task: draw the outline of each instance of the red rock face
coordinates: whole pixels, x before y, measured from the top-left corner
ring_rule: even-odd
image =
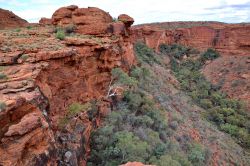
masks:
[[[43,17],[43,19],[42,17],[39,21],[39,24],[46,25],[51,25],[52,24],[52,20],[48,18]]]
[[[122,14],[118,16],[118,20],[122,22],[127,26],[125,27],[129,27],[134,23],[134,19],[131,17],[125,14]]]
[[[30,29],[22,28],[20,32],[7,31],[0,34],[0,71],[1,75],[0,84],[0,99],[1,103],[0,112],[0,165],[8,166],[17,165],[35,165],[39,164],[46,165],[68,164],[73,165],[86,165],[86,159],[90,152],[89,145],[90,134],[92,130],[100,125],[101,118],[109,112],[109,101],[103,100],[97,107],[98,111],[93,120],[90,120],[87,113],[82,113],[78,118],[74,118],[68,122],[63,128],[60,128],[60,122],[66,115],[70,104],[75,103],[84,103],[105,98],[110,80],[110,71],[116,67],[120,67],[127,71],[135,62],[133,50],[133,46],[129,38],[124,36],[124,24],[121,22],[121,28],[117,27],[115,33],[106,34],[106,31],[95,29],[97,21],[106,26],[110,21],[110,16],[105,12],[96,8],[81,9],[74,6],[69,7],[60,9],[53,15],[53,22],[57,24],[65,23],[68,18],[77,22],[77,28],[85,26],[92,27],[89,30],[84,28],[84,33],[97,31],[98,36],[90,35],[88,36],[79,34],[70,37],[66,37],[64,41],[58,40],[52,32],[53,28],[40,26]]]
[[[84,8],[79,8],[76,6],[70,6],[66,7],[63,7],[59,9],[53,14],[52,19],[52,23],[55,25],[62,26],[66,26],[72,24],[76,25],[76,28],[77,26],[76,32],[83,34],[92,34],[90,35],[104,34],[108,32],[109,25],[112,21],[112,17],[106,12],[100,9],[94,7]]]
[[[27,21],[19,17],[10,11],[6,10],[0,8],[0,29],[15,28],[23,27],[27,25],[28,23]]]
[[[184,45],[189,46],[202,50],[209,48],[213,48],[217,49],[221,53],[227,55],[249,55],[250,51],[250,44],[249,40],[250,36],[250,24],[229,24],[210,22],[181,22],[179,23],[166,23],[142,25],[133,27],[132,30],[134,36],[134,40],[140,40],[144,41],[152,48],[157,49],[161,43],[171,44],[176,43]]]

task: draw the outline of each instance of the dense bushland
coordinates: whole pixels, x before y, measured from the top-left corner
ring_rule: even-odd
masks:
[[[166,55],[170,55],[171,59],[171,68],[174,74],[180,83],[181,89],[187,92],[198,105],[207,110],[206,114],[207,120],[211,121],[217,125],[219,129],[230,134],[232,136],[237,139],[238,143],[242,145],[247,148],[250,148],[250,133],[249,135],[250,127],[250,120],[249,115],[246,114],[247,110],[244,110],[244,106],[242,102],[232,99],[228,98],[227,95],[219,91],[220,87],[212,84],[205,79],[200,70],[207,60],[212,60],[218,58],[219,54],[214,50],[209,48],[206,52],[202,53],[199,58],[191,58],[181,61],[177,60],[181,58],[178,56],[172,56],[171,49],[169,53],[162,49],[161,52]],[[187,48],[183,48],[179,49],[181,53],[174,53],[178,55],[184,52],[181,50],[187,50]],[[161,45],[160,48],[167,48],[172,46]],[[177,48],[182,47],[181,45]]]

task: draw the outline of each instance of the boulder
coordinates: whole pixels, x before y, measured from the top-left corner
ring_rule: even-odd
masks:
[[[118,16],[118,21],[120,21],[124,23],[127,28],[131,26],[134,22],[134,19],[131,17],[125,14],[122,14]]]
[[[51,25],[52,23],[52,19],[47,18],[43,17],[39,20],[39,24],[46,25]]]

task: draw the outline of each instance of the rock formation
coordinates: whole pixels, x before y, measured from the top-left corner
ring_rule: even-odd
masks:
[[[77,29],[76,30],[77,33],[86,34],[96,35],[99,34],[106,34],[108,31],[109,23],[113,22],[112,21],[112,17],[106,12],[100,9],[94,7],[84,8],[79,8],[76,6],[72,5],[72,6],[65,7],[59,8],[61,9],[56,10],[52,17],[52,23],[59,26],[76,25]]]
[[[151,48],[157,49],[161,43],[171,44],[176,43],[183,45],[190,46],[202,50],[209,48],[214,48],[224,55],[249,55],[250,49],[250,44],[249,40],[250,34],[250,24],[228,24],[216,22],[174,22],[172,23],[161,23],[141,25],[136,26],[132,29],[135,40],[142,40],[146,42]]]
[[[19,17],[12,12],[7,10],[1,9],[0,7],[0,29],[13,28],[17,28],[26,26],[28,23],[27,21]]]
[[[8,31],[4,34],[0,33],[0,43],[1,47],[0,54],[0,130],[0,165],[8,166],[17,165],[61,165],[65,164],[76,165],[86,165],[86,159],[90,150],[89,147],[89,139],[92,129],[100,125],[100,118],[104,116],[108,111],[109,101],[104,101],[98,104],[97,115],[91,120],[86,112],[81,114],[67,123],[63,121],[67,115],[69,105],[73,103],[83,103],[95,101],[105,97],[110,80],[110,72],[113,68],[118,67],[128,70],[135,62],[133,50],[133,46],[129,38],[120,34],[107,33],[107,29],[112,19],[109,14],[97,8],[79,8],[75,6],[61,8],[54,13],[52,19],[52,23],[56,25],[65,25],[73,23],[76,25],[78,34],[66,37],[64,41],[55,38],[52,27],[40,27],[28,29],[24,28],[17,32]],[[49,24],[48,20],[43,19],[40,23]]]
[[[46,25],[51,25],[52,24],[52,20],[48,18],[43,17],[43,19],[42,17],[39,21],[39,24]]]

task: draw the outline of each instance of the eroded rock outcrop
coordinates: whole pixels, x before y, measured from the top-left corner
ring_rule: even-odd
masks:
[[[66,122],[64,121],[70,104],[75,103],[83,103],[95,101],[105,98],[110,80],[110,72],[113,68],[118,67],[128,70],[135,62],[133,50],[133,46],[129,38],[120,33],[115,34],[115,38],[111,32],[107,35],[105,29],[108,24],[112,19],[108,13],[96,8],[92,8],[82,9],[75,6],[68,7],[59,9],[53,16],[52,21],[57,25],[62,25],[73,21],[81,34],[76,34],[66,38],[62,41],[56,38],[52,27],[39,27],[32,29],[23,28],[20,32],[6,31],[4,34],[0,33],[1,39],[0,43],[1,47],[0,54],[0,99],[1,103],[0,112],[0,165],[8,166],[17,165],[86,165],[86,160],[89,153],[89,140],[91,131],[96,127],[100,125],[100,119],[108,112],[109,100],[102,100],[97,106],[97,111],[94,116],[90,118],[87,112],[82,113]],[[105,27],[100,30],[96,29],[100,22]],[[90,35],[82,35],[82,33],[93,34],[98,34],[98,36]]]
[[[112,21],[112,17],[106,12],[98,8],[93,7],[83,8],[78,8],[77,6],[71,5],[73,6],[63,7],[61,8],[56,11],[55,12],[52,17],[52,23],[59,26],[76,25],[76,32],[83,34],[89,34],[93,35],[102,34],[106,34],[108,31],[109,23],[113,22]]]
[[[46,18],[44,17],[39,20],[39,24],[46,25],[51,25],[52,23],[52,19]]]
[[[26,26],[28,23],[27,21],[19,17],[12,12],[7,10],[1,9],[0,7],[0,29],[13,28],[17,28]]]

